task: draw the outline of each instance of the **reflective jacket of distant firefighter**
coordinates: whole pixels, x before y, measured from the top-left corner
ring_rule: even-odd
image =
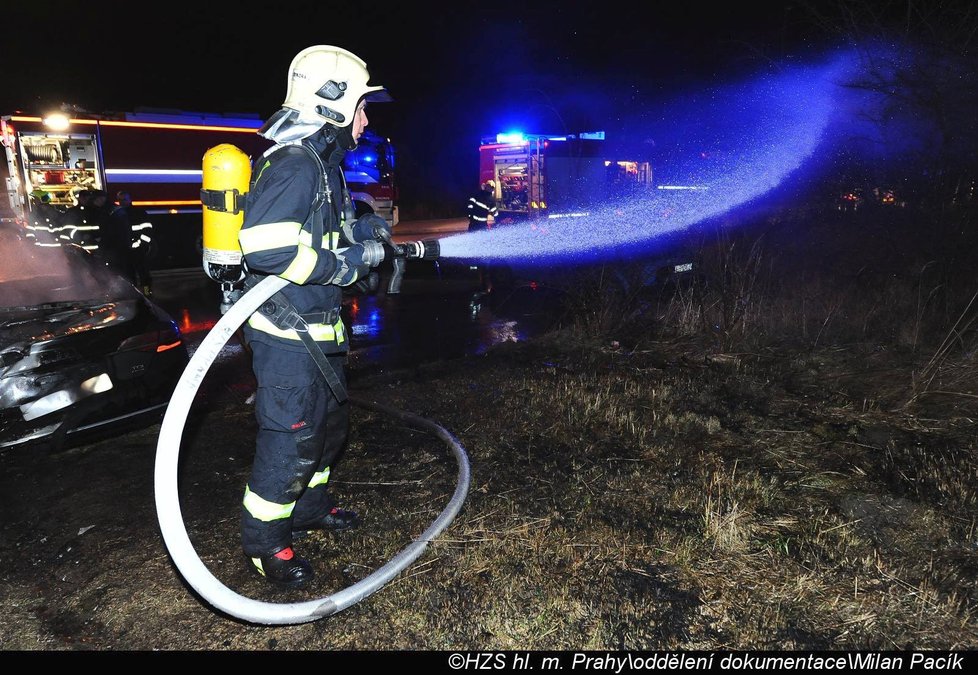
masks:
[[[26,238],[31,240],[37,245],[43,247],[59,247],[63,241],[61,235],[65,231],[63,222],[64,214],[49,203],[48,200],[39,199],[33,202],[33,207],[29,215],[29,219],[25,226]],[[67,241],[67,234],[63,240]]]
[[[140,208],[129,205],[120,204],[111,211],[111,218],[122,231],[128,231],[130,235],[130,247],[135,253],[148,256],[153,240],[153,226],[146,211]]]
[[[466,208],[469,221],[468,230],[472,231],[488,229],[488,220],[490,216],[495,219],[497,216],[497,208],[494,201],[492,193],[487,190],[483,189],[475,196],[469,198]]]
[[[78,194],[78,201],[76,205],[67,209],[63,218],[60,239],[62,243],[73,243],[95,254],[99,252],[102,236],[102,227],[105,221],[105,211],[94,205],[93,200],[94,194],[90,191],[83,191]]]
[[[328,145],[318,134],[301,142],[322,159],[322,163],[301,147],[280,146],[258,158],[253,169],[253,184],[248,196],[244,222],[239,233],[239,242],[248,270],[259,275],[275,274],[292,282],[281,291],[307,322],[309,334],[320,344],[325,354],[346,352],[348,348],[346,332],[340,313],[343,289],[329,282],[335,274],[337,262],[333,255],[321,255],[322,250],[337,250],[341,245],[341,228],[347,201],[340,165],[345,153],[335,148],[326,159],[322,156]],[[255,312],[248,321],[248,338],[303,352],[307,350],[295,330],[278,328],[262,312]],[[317,202],[321,202],[322,234],[321,248],[317,251],[313,245],[315,211],[309,207]],[[320,195],[323,167],[326,175],[325,194]]]

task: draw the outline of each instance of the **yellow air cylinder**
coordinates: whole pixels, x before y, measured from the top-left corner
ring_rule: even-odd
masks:
[[[238,234],[243,222],[244,213],[243,208],[244,196],[249,189],[251,166],[249,157],[234,144],[221,144],[211,148],[204,154],[202,170],[203,235],[202,242],[205,270],[213,269],[217,274],[220,266],[231,267],[241,265],[241,253],[238,241]]]

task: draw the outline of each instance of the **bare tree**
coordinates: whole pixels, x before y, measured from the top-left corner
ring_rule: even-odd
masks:
[[[893,145],[907,161],[899,166],[922,200],[943,206],[971,199],[978,149],[978,66],[974,49],[978,23],[978,4],[972,0],[885,0],[881,2],[855,2],[840,0],[832,3],[804,2],[800,4],[818,26],[859,51],[862,73],[847,84],[853,89],[874,95],[878,105],[863,111],[878,128],[879,138]]]

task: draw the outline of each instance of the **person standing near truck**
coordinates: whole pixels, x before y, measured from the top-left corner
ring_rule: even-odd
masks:
[[[466,205],[467,214],[469,221],[468,232],[490,229],[498,214],[493,191],[494,186],[492,181],[487,181],[480,189],[477,194],[469,198]]]
[[[344,290],[370,274],[364,242],[378,238],[378,227],[390,235],[390,227],[382,217],[370,213],[355,220],[345,207],[348,202],[341,163],[347,152],[354,149],[368,122],[367,102],[391,100],[384,87],[370,85],[365,62],[339,46],[317,45],[301,51],[291,62],[287,95],[281,109],[270,117],[258,133],[276,144],[254,161],[244,220],[238,238],[248,276],[246,286],[272,274],[290,282],[246,322],[244,332],[258,386],[254,405],[258,428],[254,461],[242,503],[241,526],[242,548],[252,567],[270,582],[289,587],[303,586],[315,576],[312,565],[294,553],[293,538],[310,530],[344,530],[358,525],[359,515],[336,504],[328,483],[348,442],[350,405],[346,398],[345,368],[349,346],[340,311]]]
[[[128,244],[128,253],[125,265],[125,272],[130,281],[148,297],[152,295],[152,281],[150,269],[150,262],[153,248],[153,225],[146,211],[140,207],[134,206],[131,194],[127,191],[119,191],[116,195],[116,205],[110,215],[114,227],[125,239]]]
[[[478,193],[467,200],[466,208],[469,221],[468,232],[476,232],[490,229],[494,223],[498,213],[494,195],[494,185],[493,181],[488,181],[481,186]],[[470,301],[470,310],[474,318],[478,311],[482,300],[492,292],[493,288],[491,273],[488,263],[481,261],[478,266],[479,276],[479,290],[474,293]]]

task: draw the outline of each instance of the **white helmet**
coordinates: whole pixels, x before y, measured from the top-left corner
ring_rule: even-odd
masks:
[[[376,102],[384,102],[393,100],[382,86],[368,86],[369,75],[364,61],[347,50],[335,46],[317,45],[305,49],[297,54],[290,65],[288,91],[282,108],[265,123],[259,134],[277,142],[293,141],[308,137],[328,123],[339,128],[348,127],[352,122],[361,99]]]

